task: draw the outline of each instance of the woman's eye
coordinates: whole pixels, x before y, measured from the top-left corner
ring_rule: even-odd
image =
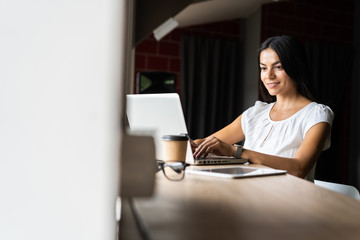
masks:
[[[262,71],[266,71],[266,68],[264,67],[260,67],[261,72]]]
[[[282,70],[284,68],[280,65],[278,65],[274,67],[278,70]]]

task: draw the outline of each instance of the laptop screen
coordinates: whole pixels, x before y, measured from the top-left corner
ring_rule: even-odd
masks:
[[[163,135],[175,135],[183,133],[187,133],[187,130],[181,104],[179,95],[175,93],[165,93],[161,94],[131,94],[127,95],[127,105],[126,110],[129,123],[129,130],[131,134],[152,135],[154,138],[156,149],[156,159],[162,159],[162,141],[161,139]]]

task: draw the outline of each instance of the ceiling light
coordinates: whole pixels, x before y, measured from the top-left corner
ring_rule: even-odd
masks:
[[[170,18],[162,24],[153,31],[155,39],[158,41],[163,38],[163,37],[169,33],[179,25],[177,21],[175,19],[171,18]]]

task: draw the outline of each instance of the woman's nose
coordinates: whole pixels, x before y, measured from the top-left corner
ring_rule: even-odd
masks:
[[[266,73],[266,77],[272,79],[270,78],[274,78],[275,75],[273,69],[270,68]]]

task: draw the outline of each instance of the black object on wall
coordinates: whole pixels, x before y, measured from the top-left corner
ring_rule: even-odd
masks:
[[[136,89],[137,93],[145,94],[154,93],[172,93],[176,92],[176,76],[174,73],[166,72],[139,72],[137,75],[137,80]]]

